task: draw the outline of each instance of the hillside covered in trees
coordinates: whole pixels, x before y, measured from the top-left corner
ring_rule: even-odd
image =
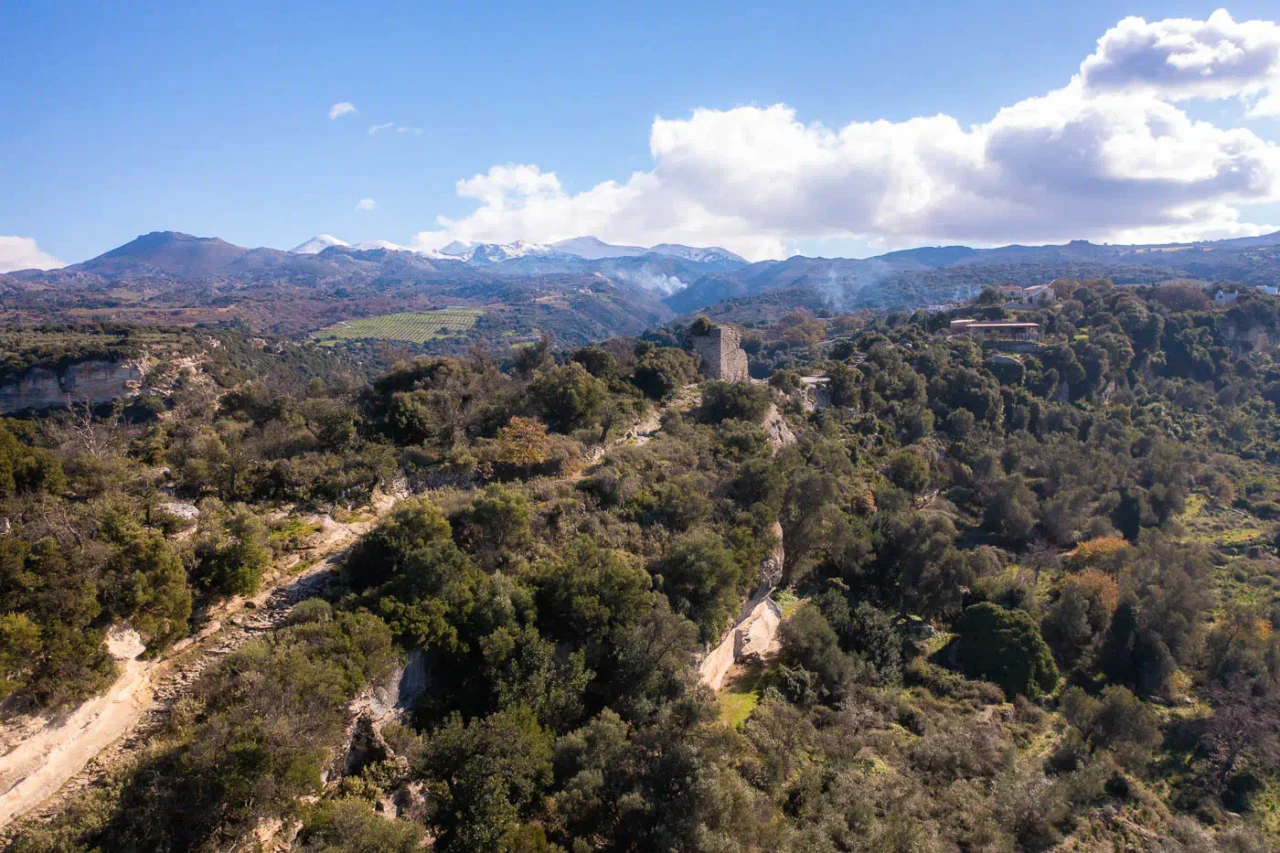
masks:
[[[73,410],[2,422],[0,437],[0,656],[7,745],[24,717],[62,713],[108,688],[121,668],[103,638],[128,628],[157,660],[209,626],[210,614],[302,569],[314,524],[367,524],[342,561],[339,583],[205,669],[145,742],[46,817],[8,828],[12,850],[583,851],[1273,850],[1280,841],[1280,362],[1280,299],[1250,291],[1221,306],[1197,286],[1124,287],[1095,280],[1056,282],[1056,298],[1035,310],[1007,308],[993,290],[951,313],[792,314],[745,330],[753,383],[702,380],[685,325],[559,352],[549,340],[508,352],[406,361],[365,382],[360,365],[312,345],[276,352],[225,340],[230,365],[213,380],[190,379],[142,412]],[[717,691],[699,677],[698,664],[764,592],[779,614],[776,635],[760,655],[737,662]],[[1041,340],[1010,347],[951,332],[955,318],[1038,322]],[[400,685],[396,713],[369,713],[384,684]]]

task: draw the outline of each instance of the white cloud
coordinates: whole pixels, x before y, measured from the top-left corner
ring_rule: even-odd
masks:
[[[28,269],[52,269],[62,267],[65,263],[40,250],[35,240],[27,237],[11,236],[0,236],[0,273]]]
[[[373,211],[377,206],[374,199],[365,197],[361,199],[356,206],[356,210],[361,211]]]
[[[1280,113],[1280,27],[1268,20],[1235,22],[1227,11],[1219,9],[1206,20],[1176,19],[1148,22],[1139,17],[1127,17],[1100,38],[1096,51],[1081,64],[1080,78],[1090,89],[1101,92],[1142,92],[1171,100],[1197,98],[1220,99],[1237,97],[1247,99],[1266,93],[1252,110],[1256,115]]]
[[[420,128],[400,125],[390,121],[384,123],[371,125],[368,130],[369,135],[375,135],[383,131],[391,131],[399,133],[404,133],[416,135],[422,135],[424,131]]]
[[[1248,129],[1192,120],[1175,102],[1188,98],[1255,97],[1254,112],[1280,99],[1280,85],[1273,92],[1275,25],[1268,22],[1235,23],[1223,12],[1204,22],[1124,20],[1101,38],[1097,50],[1064,87],[1001,109],[988,122],[967,127],[943,114],[900,121],[854,122],[837,129],[802,121],[788,105],[696,110],[684,119],[655,118],[649,135],[653,168],[573,194],[565,192],[557,175],[533,165],[507,164],[457,182],[458,195],[478,201],[477,210],[459,220],[437,218],[436,227],[416,235],[416,246],[435,249],[449,242],[529,240],[543,242],[589,234],[617,243],[679,242],[723,246],[751,258],[780,257],[799,239],[858,239],[895,244],[960,241],[981,244],[1080,238],[1117,241],[1251,235],[1267,229],[1241,219],[1241,206],[1280,200],[1280,148]]]
[[[332,105],[329,110],[328,115],[329,119],[333,120],[348,114],[354,114],[358,112],[355,106],[349,102],[340,102]]]

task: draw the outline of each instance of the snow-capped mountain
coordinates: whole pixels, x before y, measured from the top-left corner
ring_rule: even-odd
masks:
[[[736,263],[747,264],[746,260],[735,253],[719,247],[709,247],[705,248],[691,247],[678,244],[659,244],[652,247],[647,251],[654,253],[671,256],[698,263]]]
[[[494,264],[518,258],[533,256],[551,256],[557,253],[546,245],[518,240],[508,244],[482,243],[465,244],[458,241],[453,242],[438,251],[443,255],[481,266]]]
[[[558,255],[566,255],[588,260],[634,257],[650,254],[671,256],[698,263],[747,263],[740,256],[719,247],[700,248],[674,244],[662,244],[649,248],[638,246],[608,244],[592,236],[582,236],[545,244],[533,243],[520,240],[508,244],[486,243],[465,243],[454,241],[440,250],[442,254],[473,263],[488,264],[519,258],[535,256],[552,257]]]
[[[490,266],[521,259],[538,264],[542,271],[550,271],[546,264],[556,267],[588,261],[603,261],[656,255],[674,258],[699,264],[707,264],[731,268],[746,264],[745,260],[733,253],[718,247],[702,248],[673,244],[662,244],[649,248],[637,246],[608,244],[592,236],[577,237],[546,244],[517,240],[510,243],[465,243],[457,240],[436,251],[415,249],[383,240],[374,240],[351,244],[330,235],[319,235],[289,251],[296,254],[318,254],[331,247],[347,248],[357,251],[387,250],[392,251],[410,251],[435,259],[452,259],[476,266]]]
[[[289,250],[293,254],[317,254],[332,246],[345,247],[351,245],[346,242],[328,234],[320,234]]]
[[[353,244],[328,234],[320,234],[289,250],[293,254],[317,255],[332,247],[364,252],[381,250],[407,252],[413,252],[434,259],[448,258],[453,256],[434,251],[422,251],[381,239],[363,241]]]
[[[549,248],[559,252],[591,260],[609,258],[638,256],[650,251],[642,247],[611,245],[591,236],[583,236],[559,241],[549,244]]]
[[[368,251],[382,249],[393,251],[413,251],[412,249],[384,240],[372,240],[356,243],[350,247],[360,251]]]

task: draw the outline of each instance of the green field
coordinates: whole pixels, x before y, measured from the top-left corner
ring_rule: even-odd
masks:
[[[340,322],[315,333],[314,337],[321,342],[332,344],[345,340],[386,340],[403,341],[421,344],[444,334],[464,332],[472,328],[484,311],[478,309],[449,308],[440,310],[418,313],[407,312],[381,315]]]

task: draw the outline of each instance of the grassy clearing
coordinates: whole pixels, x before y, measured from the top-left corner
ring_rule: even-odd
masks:
[[[725,685],[718,697],[721,722],[735,728],[742,727],[759,703],[763,680],[767,671],[757,663],[748,665],[736,665],[727,678]]]
[[[781,590],[776,590],[772,595],[773,600],[777,603],[780,609],[782,619],[790,618],[790,616],[803,600],[795,595],[790,589],[785,589]]]
[[[277,551],[294,551],[302,548],[307,539],[323,529],[323,523],[319,521],[310,521],[298,516],[291,516],[273,523],[268,534],[268,540]]]
[[[1184,540],[1211,546],[1237,548],[1270,538],[1270,528],[1251,515],[1240,510],[1210,506],[1205,495],[1197,494],[1189,495],[1183,512],[1178,516],[1178,520],[1185,532]]]
[[[1207,498],[1204,494],[1198,493],[1194,493],[1186,498],[1183,511],[1179,516],[1179,521],[1185,525],[1192,522],[1201,515],[1207,503]]]
[[[382,315],[341,322],[315,333],[314,337],[323,344],[332,345],[344,340],[393,340],[420,344],[448,334],[457,334],[470,330],[484,312],[480,309],[448,308],[439,310],[419,313],[409,312]]]

